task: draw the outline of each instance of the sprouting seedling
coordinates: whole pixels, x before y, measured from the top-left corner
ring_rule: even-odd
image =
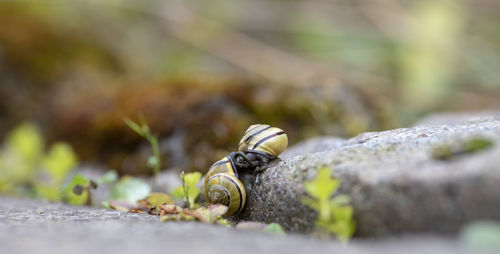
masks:
[[[92,205],[91,190],[92,189],[96,189],[98,186],[96,182],[92,180],[91,180],[87,182],[89,183],[83,185],[79,184],[75,184],[72,189],[73,193],[76,195],[81,195],[85,192],[87,192],[87,198],[85,202],[86,207],[87,206],[91,206]]]
[[[139,115],[139,124],[133,121],[128,118],[125,118],[124,121],[129,127],[142,137],[146,139],[150,144],[153,151],[153,155],[148,158],[148,166],[153,169],[153,174],[154,172],[155,177],[159,174],[161,167],[161,158],[160,151],[158,143],[158,137],[153,134],[152,133],[143,115]]]
[[[355,230],[355,225],[353,219],[352,220],[353,211],[352,207],[348,205],[350,198],[345,195],[334,195],[340,185],[340,180],[330,176],[331,172],[329,168],[325,167],[318,169],[316,178],[315,179],[304,184],[305,190],[309,196],[303,197],[302,202],[313,209],[319,214],[315,222],[315,226],[327,234],[332,233],[336,235],[342,241],[346,241],[351,237]]]
[[[115,182],[118,177],[116,171],[111,170],[102,176],[94,180],[88,178],[81,174],[76,174],[69,183],[64,190],[63,194],[65,202],[72,204],[79,205],[83,205],[92,206],[92,190],[96,189],[99,185],[110,184]]]

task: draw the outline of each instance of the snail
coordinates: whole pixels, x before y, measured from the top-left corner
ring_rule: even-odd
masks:
[[[260,124],[256,124],[250,126],[246,131],[239,144],[239,151],[230,153],[230,154],[212,165],[205,177],[204,184],[204,192],[207,201],[212,204],[219,203],[227,206],[229,211],[224,215],[229,216],[238,213],[244,208],[246,201],[246,191],[244,186],[238,178],[238,172],[247,171],[253,173],[262,171],[267,168],[267,164],[270,160],[275,158],[286,149],[288,141],[287,136],[284,131],[278,128]]]
[[[242,210],[246,202],[246,191],[241,181],[239,180],[232,156],[230,155],[214,163],[210,168],[205,177],[204,184],[204,191],[206,199],[209,203],[216,204],[222,204],[228,207],[228,210],[225,215],[228,216],[238,213]]]
[[[275,158],[287,148],[288,140],[286,133],[282,129],[261,124],[256,124],[250,126],[246,131],[239,144],[239,152],[245,154],[240,156],[247,162],[252,163],[253,171],[260,172],[267,168],[267,165],[270,160]],[[239,158],[238,162],[241,162]]]

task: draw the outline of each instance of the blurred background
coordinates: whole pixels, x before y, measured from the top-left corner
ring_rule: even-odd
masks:
[[[291,145],[306,138],[324,135],[350,137],[362,132],[409,126],[425,114],[436,111],[463,111],[500,108],[500,2],[492,0],[378,0],[231,0],[133,1],[120,0],[100,1],[16,1],[2,0],[0,4],[0,137],[5,147],[14,143],[40,150],[56,141],[65,141],[79,161],[116,170],[119,174],[149,175],[153,172],[146,162],[151,152],[148,143],[123,123],[125,117],[136,121],[142,114],[159,140],[164,169],[206,172],[211,164],[236,149],[239,139],[250,124],[266,123],[286,130]],[[8,179],[6,154],[0,162],[4,182]],[[44,140],[33,143],[29,138]]]

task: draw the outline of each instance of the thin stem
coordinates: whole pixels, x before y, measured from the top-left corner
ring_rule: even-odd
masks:
[[[185,200],[186,200],[186,204],[188,209],[191,209],[191,205],[189,200],[189,196],[188,189],[189,191],[189,186],[186,187],[185,179],[185,175],[183,170],[181,173],[182,184],[184,192]]]
[[[156,161],[153,166],[154,175],[155,179],[156,177],[160,172],[161,166],[161,156],[159,147],[158,143],[158,139],[150,133],[148,133],[147,138],[151,146],[153,151],[153,155],[156,159]]]

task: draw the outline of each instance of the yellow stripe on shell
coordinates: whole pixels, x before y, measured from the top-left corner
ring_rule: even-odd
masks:
[[[248,147],[248,142],[250,138],[252,139],[256,137],[254,135],[264,130],[265,129],[271,127],[268,125],[259,124],[255,124],[253,125],[252,125],[246,130],[244,135],[241,139],[239,143],[239,151],[244,151],[248,150],[247,145]]]
[[[279,133],[283,132],[283,130],[279,128],[275,127],[269,127],[269,125],[253,125],[248,128],[248,130],[240,141],[239,147],[239,151],[243,152],[252,151],[257,151],[266,153],[273,157],[276,157],[280,154],[287,148],[288,142],[287,135],[284,133],[280,135],[274,136],[266,140],[259,144],[258,143],[266,138]]]
[[[220,173],[224,173],[237,176],[236,175],[235,171],[233,168],[227,156],[226,156],[212,165],[209,170],[205,176],[204,183],[204,190],[205,196],[207,192],[208,182],[208,180],[214,175]]]
[[[207,183],[208,183],[205,194],[208,202],[213,204],[218,203],[228,206],[228,212],[224,215],[229,216],[239,212],[242,210],[246,202],[246,192],[244,187],[240,180],[234,175],[226,174],[222,173],[218,173],[210,177]]]

